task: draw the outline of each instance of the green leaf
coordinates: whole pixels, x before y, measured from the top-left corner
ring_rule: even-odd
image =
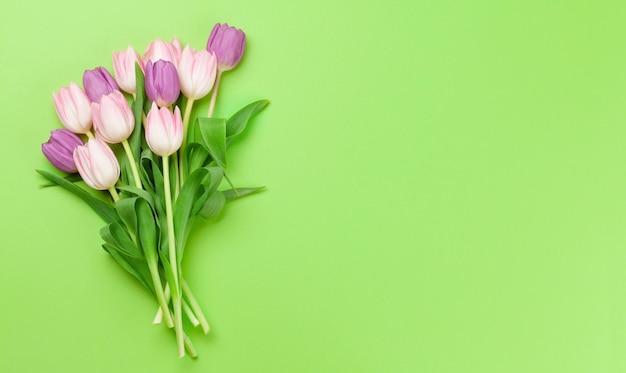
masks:
[[[195,142],[188,144],[185,149],[186,160],[185,165],[186,166],[185,175],[187,175],[192,172],[204,165],[209,155],[208,151],[202,144]]]
[[[158,232],[153,211],[148,202],[142,199],[139,199],[136,204],[136,208],[139,232],[138,233],[140,246],[142,247],[145,256],[147,260],[154,260],[157,258],[157,254]]]
[[[203,184],[208,188],[209,194],[215,192],[221,183],[224,176],[224,172],[222,168],[218,167],[206,167],[208,174],[203,180]]]
[[[264,99],[252,103],[246,106],[240,110],[228,119],[226,123],[226,137],[230,138],[235,136],[241,133],[245,129],[248,122],[251,118],[263,109],[269,104],[269,100]]]
[[[134,277],[145,287],[150,291],[154,293],[154,289],[150,277],[146,277],[144,271],[141,267],[140,263],[136,263],[133,259],[127,258],[117,250],[115,246],[106,243],[102,245],[104,250],[107,251],[122,268]]]
[[[113,246],[121,253],[129,257],[142,260],[143,256],[139,249],[131,239],[127,232],[120,223],[114,222],[101,229],[100,234],[105,242]]]
[[[137,227],[138,227],[136,211],[135,207],[138,197],[134,197],[132,198],[126,198],[118,200],[115,204],[115,208],[119,216],[126,227],[126,228],[131,235],[137,237]]]
[[[238,188],[234,189],[224,190],[223,192],[225,197],[227,201],[238,199],[245,196],[259,192],[265,190],[266,186],[261,186],[263,187],[242,188]]]
[[[182,260],[184,250],[184,246],[188,232],[188,228],[190,225],[191,212],[201,187],[202,187],[202,181],[209,171],[205,168],[200,168],[189,175],[180,191],[173,210],[174,228],[176,239],[175,243],[176,245],[177,260]]]
[[[62,178],[70,182],[74,183],[82,180],[81,176],[77,173],[73,173],[65,176]],[[45,188],[53,186],[59,186],[58,184],[53,182],[48,183],[40,185],[42,186],[40,187]]]
[[[137,196],[148,202],[153,209],[156,208],[155,204],[156,204],[155,200],[156,196],[155,194],[131,185],[121,185],[123,186],[118,186],[118,189],[121,190],[128,192]]]
[[[135,157],[139,155],[142,136],[143,124],[142,126],[143,108],[145,95],[144,82],[144,75],[138,63],[135,63],[136,84],[137,90],[136,88],[135,100],[132,106],[135,123],[135,128],[128,141],[133,154]]]
[[[215,192],[208,198],[199,211],[198,214],[205,219],[211,219],[217,217],[222,210],[225,204],[226,200],[224,193],[220,191]]]
[[[198,129],[202,140],[202,144],[206,147],[213,160],[221,167],[225,169],[226,167],[226,120],[222,118],[198,118]]]
[[[42,170],[38,170],[36,171],[52,182],[60,186],[74,194],[84,201],[107,223],[117,222],[121,221],[115,210],[110,204],[100,200],[78,186],[52,173]]]

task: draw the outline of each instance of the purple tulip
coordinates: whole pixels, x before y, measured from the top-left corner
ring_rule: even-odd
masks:
[[[215,53],[217,58],[219,71],[227,71],[233,69],[239,62],[242,57],[244,50],[246,37],[244,32],[242,30],[230,27],[226,23],[224,24],[217,23],[212,30],[208,40],[206,49],[210,52]]]
[[[174,103],[177,99],[180,93],[180,84],[178,74],[175,65],[169,61],[159,60],[155,62],[147,61],[145,68],[145,83],[146,93],[149,99],[156,103],[160,107],[168,106]]]
[[[65,129],[52,130],[49,141],[42,144],[42,152],[51,163],[58,169],[67,173],[73,173],[77,172],[77,168],[73,159],[73,152],[76,147],[83,145],[83,141],[76,135],[70,131]]]
[[[94,69],[85,71],[83,75],[83,86],[87,95],[92,102],[99,102],[102,96],[107,95],[114,91],[119,89],[118,85],[112,76],[105,68],[100,66]]]

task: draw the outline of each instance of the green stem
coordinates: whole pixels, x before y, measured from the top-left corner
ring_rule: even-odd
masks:
[[[88,138],[89,139],[93,139],[95,138],[93,134],[89,129],[85,134]]]
[[[184,151],[186,146],[187,140],[188,130],[188,126],[191,114],[191,111],[194,103],[194,99],[189,99],[186,104],[185,111],[183,117],[183,138],[181,147],[179,152],[180,154],[179,162],[180,184],[182,185],[184,182]]]
[[[184,335],[182,327],[182,312],[180,278],[180,274],[176,252],[174,225],[173,220],[172,198],[170,185],[169,168],[169,156],[162,156],[164,180],[164,190],[166,206],[166,212],[169,246],[169,259],[173,277],[174,283],[169,285],[171,289],[174,317],[174,322],[178,348],[179,357],[185,356]]]
[[[110,187],[108,190],[110,193],[112,197],[114,202],[116,202],[120,199],[119,195],[116,190],[115,187]]]
[[[161,307],[159,307],[153,321],[153,324],[160,324],[162,320],[163,316],[163,311]],[[170,284],[166,283],[164,293],[165,303],[168,304],[171,298],[171,294],[169,285]]]
[[[157,299],[162,313],[162,317],[165,317],[165,322],[168,328],[174,327],[174,323],[172,319],[162,285],[158,270],[158,265],[156,257],[156,253],[147,257],[149,270],[151,275]]]
[[[123,140],[122,143],[124,149],[128,158],[134,178],[135,186],[140,189],[143,189],[142,186],[139,175],[136,162],[129,144],[127,140]]]
[[[208,111],[208,117],[211,118],[213,114],[217,96],[220,82],[221,78],[221,73],[222,72],[218,71],[212,92],[210,103]]]
[[[210,328],[204,314],[203,313],[200,306],[188,285],[184,279],[182,279],[182,285],[183,293],[186,297],[189,302],[192,309],[199,321],[204,333],[208,335]]]
[[[183,310],[187,316],[189,320],[194,327],[196,327],[201,324],[200,323],[193,311],[190,307],[188,303],[183,299],[182,306]]]

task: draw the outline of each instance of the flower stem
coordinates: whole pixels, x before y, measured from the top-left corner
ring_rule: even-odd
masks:
[[[183,138],[179,153],[180,153],[179,162],[179,174],[180,184],[182,185],[184,181],[184,151],[187,143],[188,127],[189,122],[192,108],[194,103],[194,99],[188,99],[183,117]]]
[[[208,111],[208,117],[211,118],[213,114],[214,109],[217,96],[220,82],[221,78],[221,72],[218,70],[216,77],[216,78],[212,92],[210,103]]]
[[[119,195],[116,190],[115,187],[110,187],[108,190],[110,193],[112,197],[114,202],[116,202],[120,199]]]
[[[183,293],[186,297],[189,302],[191,307],[193,311],[196,315],[200,324],[202,327],[204,334],[208,334],[210,330],[208,323],[196,299],[188,285],[184,279],[182,279],[182,285]]]
[[[172,199],[169,174],[169,156],[162,156],[164,181],[164,190],[166,206],[166,212],[169,246],[169,259],[174,283],[170,285],[172,296],[172,300],[174,316],[174,322],[178,348],[179,357],[185,356],[184,335],[182,327],[182,312],[180,278],[180,274],[176,252],[175,237],[173,218]]]
[[[85,133],[85,134],[88,138],[89,139],[94,139],[94,135],[93,134],[90,130]]]
[[[174,327],[174,323],[171,316],[165,295],[163,289],[158,270],[158,265],[157,260],[156,253],[152,253],[147,257],[149,270],[151,275],[158,303],[159,303],[162,317],[165,317],[165,322],[168,328]]]
[[[162,320],[163,316],[163,308],[159,307],[156,314],[155,313],[155,317],[153,320],[153,324],[160,324]],[[164,292],[165,302],[166,304],[170,302],[171,296],[170,288],[168,283],[166,283]]]
[[[143,189],[142,186],[139,175],[136,162],[129,144],[127,140],[123,140],[122,143],[124,149],[128,158],[134,178],[135,186],[140,189]]]

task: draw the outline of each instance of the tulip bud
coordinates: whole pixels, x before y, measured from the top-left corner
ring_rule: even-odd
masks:
[[[75,148],[73,155],[74,161],[80,175],[87,185],[98,190],[106,190],[114,186],[120,175],[120,167],[115,155],[109,146],[100,139],[96,138],[88,140],[87,144]]]
[[[52,130],[49,141],[42,144],[42,152],[53,165],[60,170],[67,173],[75,173],[77,169],[73,159],[73,152],[76,147],[83,145],[83,141],[73,133],[65,129]]]
[[[57,94],[53,93],[53,102],[58,116],[64,127],[72,132],[79,134],[86,134],[90,129],[92,124],[90,103],[89,99],[85,93],[77,84],[72,82],[68,87],[61,88]]]
[[[212,30],[208,40],[206,49],[210,52],[216,53],[219,71],[227,71],[232,69],[239,63],[244,51],[246,37],[244,32],[242,30],[230,27],[226,23],[224,24],[217,23]]]
[[[149,44],[144,52],[143,57],[144,66],[149,61],[156,62],[160,60],[171,62],[177,67],[181,54],[181,44],[178,38],[174,37],[170,43],[157,39]]]
[[[168,106],[174,103],[177,99],[180,93],[180,85],[177,71],[175,66],[171,62],[160,60],[153,63],[152,61],[148,61],[145,67],[145,87],[148,98],[156,103],[160,107]]]
[[[119,143],[127,139],[131,134],[134,129],[134,115],[128,103],[123,95],[120,91],[114,91],[111,93],[102,97],[100,103],[93,102],[91,105],[93,117],[94,130],[98,136],[108,143]]]
[[[167,108],[163,108],[159,109],[153,101],[151,109],[146,117],[145,134],[147,144],[154,153],[160,156],[169,156],[178,150],[181,146],[183,138],[183,128],[180,110],[176,106],[173,113]]]
[[[201,98],[208,94],[214,84],[216,76],[217,61],[215,55],[205,50],[196,51],[186,46],[182,53],[180,62],[178,66],[178,74],[180,82],[180,87],[183,94],[190,99],[196,100]]]
[[[87,95],[92,102],[99,102],[102,96],[106,95],[115,90],[120,90],[112,75],[103,67],[98,67],[91,70],[86,70],[83,75],[83,85]]]
[[[136,92],[136,79],[135,68],[137,62],[143,72],[144,66],[143,62],[136,51],[130,46],[125,51],[113,52],[113,66],[116,80],[120,88],[126,92],[133,94]]]

